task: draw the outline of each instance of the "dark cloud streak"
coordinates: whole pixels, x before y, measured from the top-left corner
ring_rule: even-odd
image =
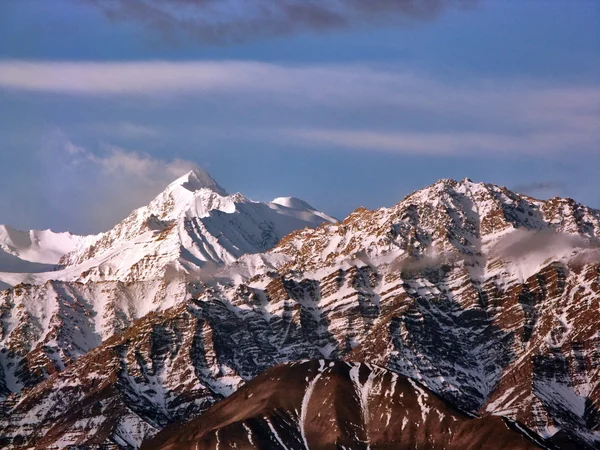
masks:
[[[534,181],[534,182],[516,185],[515,185],[513,189],[515,192],[524,193],[530,195],[544,195],[550,193],[555,193],[565,188],[565,184],[561,182],[553,181]]]
[[[467,9],[473,7],[479,0],[218,0],[81,0],[97,7],[112,21],[130,21],[139,23],[158,32],[168,41],[175,41],[187,35],[192,36],[205,43],[224,43],[241,42],[255,38],[293,34],[305,31],[321,32],[358,26],[383,24],[402,25],[433,20],[448,9]]]

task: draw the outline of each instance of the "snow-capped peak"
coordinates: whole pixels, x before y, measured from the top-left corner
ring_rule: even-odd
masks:
[[[50,273],[41,273],[46,267],[38,269],[34,279],[44,281],[49,278],[68,280],[150,280],[161,279],[169,268],[170,273],[188,273],[193,270],[200,269],[208,263],[219,265],[230,263],[245,254],[264,252],[275,246],[280,239],[293,231],[307,227],[314,227],[326,222],[336,222],[334,218],[316,210],[303,201],[292,197],[277,199],[279,203],[255,202],[238,193],[230,195],[205,171],[196,168],[172,182],[147,205],[137,209],[107,232],[82,238],[60,258],[58,270]],[[0,280],[13,285],[19,280],[11,275]],[[31,274],[26,274],[29,280],[33,279]]]
[[[170,184],[167,188],[168,191],[182,187],[192,192],[194,192],[203,189],[209,189],[223,196],[227,196],[227,192],[205,171],[199,168],[194,168]]]

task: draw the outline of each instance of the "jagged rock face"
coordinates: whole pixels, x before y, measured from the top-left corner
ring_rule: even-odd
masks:
[[[205,359],[211,355],[210,332],[197,311],[184,305],[170,310],[160,315],[152,313],[124,332],[109,339],[100,347],[90,352],[59,374],[55,374],[19,398],[10,397],[3,412],[11,424],[2,428],[3,446],[31,448],[61,448],[71,445],[93,446],[98,445],[119,448],[139,447],[143,438],[153,434],[172,420],[179,419],[206,409],[214,400],[232,392],[240,381],[240,377],[232,376],[230,382],[220,379],[211,383],[210,366]],[[201,382],[202,377],[208,380],[206,385]]]
[[[316,449],[346,448],[357,449],[470,449],[535,449],[542,448],[529,438],[515,430],[519,427],[498,417],[473,418],[452,407],[427,389],[411,379],[369,364],[339,362],[320,360],[274,367],[260,375],[226,399],[213,406],[200,418],[184,423],[174,423],[142,446],[142,450],[205,450],[223,448],[284,450],[305,448]]]
[[[341,223],[292,233],[267,254],[247,255],[211,274],[211,279],[189,280],[184,301],[158,314],[151,314],[43,382],[4,402],[0,433],[7,448],[63,448],[70,444],[136,447],[168,423],[202,413],[207,407],[272,365],[290,361],[323,357],[372,362],[413,378],[463,410],[484,415],[503,415],[519,421],[562,448],[597,448],[600,441],[599,335],[600,263],[597,246],[600,235],[600,212],[560,198],[542,202],[490,185],[445,180],[411,195],[394,207],[374,211],[358,210]]]
[[[204,302],[195,300],[169,309],[161,313],[150,313],[123,333],[112,337],[65,369],[19,396],[13,395],[4,403],[0,428],[1,444],[13,448],[61,448],[68,445],[119,445],[123,447],[139,447],[143,439],[151,436],[170,422],[200,414],[215,401],[233,393],[241,383],[254,377],[267,368],[286,361],[319,357],[320,351],[304,334],[301,326],[282,323],[272,329],[264,319],[235,306],[217,301]],[[288,335],[289,341],[278,346],[277,341],[285,340]]]
[[[0,399],[24,388],[30,388],[69,365],[78,358],[96,347],[113,334],[123,332],[136,320],[153,310],[171,306],[184,300],[187,295],[187,284],[184,278],[175,278],[167,283],[163,280],[132,283],[114,282],[80,283],[76,282],[49,281],[41,286],[22,284],[0,292]]]

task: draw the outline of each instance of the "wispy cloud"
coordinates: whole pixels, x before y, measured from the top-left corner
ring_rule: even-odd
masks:
[[[585,238],[580,235],[563,233],[557,232],[551,228],[537,230],[528,230],[518,229],[506,235],[496,242],[489,252],[489,257],[498,257],[504,259],[514,260],[539,253],[546,255],[550,257],[560,255],[575,249],[598,249],[599,245],[598,239],[594,238]]]
[[[525,120],[540,121],[553,124],[565,118],[555,113],[577,113],[576,118],[583,128],[593,126],[600,99],[600,87],[594,84],[576,83],[549,83],[542,80],[478,78],[464,75],[461,82],[442,81],[425,73],[400,67],[360,64],[316,65],[312,64],[298,65],[275,64],[252,61],[197,61],[75,62],[0,60],[0,88],[39,92],[68,93],[82,95],[124,95],[139,96],[242,93],[279,94],[278,101],[286,95],[302,102],[343,103],[345,107],[351,104],[358,107],[365,103],[372,104],[411,107],[422,110],[470,114],[474,111],[497,115],[505,116],[517,114]]]
[[[459,81],[441,80],[426,74],[395,67],[375,67],[362,64],[334,65],[289,65],[244,61],[217,61],[171,62],[157,61],[113,63],[2,61],[0,65],[0,87],[23,91],[65,93],[121,100],[131,95],[175,100],[206,96],[217,97],[232,110],[240,103],[245,107],[261,105],[261,111],[286,111],[291,114],[277,114],[279,124],[302,108],[306,111],[304,123],[283,127],[282,134],[305,146],[333,146],[344,149],[412,154],[533,154],[542,156],[560,151],[579,152],[597,151],[597,143],[600,139],[600,86],[594,84],[557,82],[521,79],[484,79],[465,76]],[[352,115],[355,123],[365,123],[364,127],[338,128],[310,125],[310,111],[328,111],[335,117]],[[126,122],[112,124],[116,136],[153,136],[158,130]],[[406,125],[401,118],[419,118],[419,130]],[[270,135],[274,140],[278,135],[270,124]],[[376,124],[373,117],[379,117],[387,123]],[[400,118],[395,122],[386,118],[385,114]]]
[[[136,22],[156,31],[169,41],[174,41],[183,34],[208,43],[221,43],[245,41],[252,38],[292,34],[304,31],[321,31],[373,24],[409,24],[433,20],[446,10],[471,8],[478,0],[250,0],[84,0],[90,4],[96,6],[111,20]]]
[[[269,65],[257,63],[233,62],[166,62],[162,61],[109,63],[83,62],[50,62],[4,61],[0,63],[0,87],[34,91],[82,94],[87,95],[125,94],[134,95],[187,93],[196,91],[201,93],[236,89],[255,88],[268,84],[266,80],[260,81],[263,76],[270,74]]]
[[[399,67],[380,67],[361,64],[333,65],[288,65],[246,61],[201,61],[179,62],[153,61],[131,62],[59,62],[0,60],[0,88],[38,92],[65,93],[94,96],[157,96],[234,94],[257,95],[263,100],[276,103],[293,102],[300,104],[324,104],[357,109],[373,106],[410,109],[416,112],[430,112],[457,117],[487,117],[506,120],[518,120],[524,125],[541,124],[550,127],[567,125],[580,131],[597,131],[600,99],[600,85],[580,83],[552,83],[534,79],[495,79],[464,76],[461,82],[442,81],[427,74]]]
[[[154,158],[147,154],[142,152],[130,151],[116,146],[106,145],[106,155],[99,156],[81,147],[74,146],[71,141],[65,142],[66,150],[71,152],[71,155],[76,157],[71,160],[71,164],[89,163],[97,166],[106,175],[125,177],[129,180],[135,179],[134,184],[141,183],[145,189],[153,187],[160,189],[168,182],[196,167],[195,163],[188,161],[176,159],[170,161]]]
[[[477,156],[496,155],[500,156],[514,154],[545,155],[564,151],[570,147],[575,152],[596,150],[599,134],[591,135],[573,132],[567,129],[556,131],[543,130],[530,132],[522,135],[517,135],[477,132],[448,132],[444,133],[428,132],[414,133],[321,129],[286,129],[281,132],[286,139],[293,138],[301,140],[312,146],[331,146],[362,151],[373,151],[412,155],[472,155]]]
[[[459,92],[452,96],[446,86],[427,76],[398,68],[379,68],[359,64],[337,65],[288,65],[249,61],[188,61],[84,62],[0,60],[0,88],[38,92],[64,93],[93,96],[119,96],[196,95],[238,93],[277,94],[313,102],[354,102],[358,105],[365,101],[369,102],[423,106],[447,107],[447,103],[459,98]],[[422,93],[429,92],[433,95],[446,90],[446,95],[437,102],[432,98],[427,99]]]
[[[156,158],[144,152],[134,151],[111,145],[105,145],[97,152],[76,144],[61,130],[55,130],[51,135],[46,137],[46,144],[41,150],[39,161],[43,165],[44,191],[38,193],[46,201],[46,207],[55,213],[67,215],[72,230],[82,232],[97,232],[106,230],[133,210],[147,203],[171,182],[188,171],[197,167],[195,163],[179,159],[166,159]]]

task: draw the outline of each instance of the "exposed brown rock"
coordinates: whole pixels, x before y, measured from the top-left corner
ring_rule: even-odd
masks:
[[[518,432],[518,425],[497,417],[473,418],[454,408],[416,382],[387,370],[367,364],[347,363],[320,360],[280,366],[267,370],[229,397],[213,406],[198,419],[172,424],[143,446],[141,450],[205,450],[223,448],[254,449],[368,449],[445,449],[449,450],[502,449],[520,450],[541,448],[533,440]],[[534,439],[541,440],[529,432]]]

